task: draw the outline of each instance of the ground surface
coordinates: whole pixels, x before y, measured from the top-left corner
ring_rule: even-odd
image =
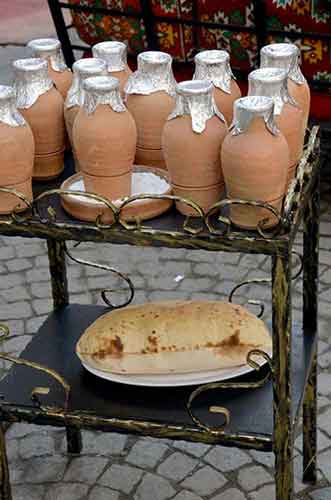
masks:
[[[66,455],[63,430],[18,424],[11,427],[7,433],[9,458],[14,500],[263,500],[274,500],[273,455],[225,448],[114,435],[84,432],[84,451],[78,459]],[[152,249],[86,244],[74,251],[77,256],[109,264],[129,274],[137,288],[137,301],[182,297],[224,298],[235,284],[247,278],[268,277],[269,265],[268,259],[236,254],[212,254],[180,250]],[[7,351],[17,354],[23,350],[51,309],[51,303],[45,243],[41,241],[0,237],[0,320],[10,325],[12,339],[7,345]],[[319,483],[313,488],[301,483],[301,438],[297,437],[294,463],[296,478],[295,484],[296,498],[320,500],[331,500],[331,373],[330,369],[331,245],[331,184],[323,183],[323,214],[321,228],[320,275],[319,410]],[[0,83],[11,81],[10,64],[15,58],[27,56],[27,50],[19,45],[36,36],[52,34],[53,29],[44,0],[30,2],[12,0],[5,12],[1,12],[0,27]],[[100,289],[116,284],[112,277],[103,272],[69,264],[71,302],[92,303],[99,301]],[[300,279],[293,286],[293,315],[295,320],[300,320]],[[265,289],[248,290],[248,296],[269,299]],[[270,317],[270,307],[266,307],[266,318]],[[175,279],[179,274],[184,278],[179,281]],[[297,249],[302,246],[298,238]]]

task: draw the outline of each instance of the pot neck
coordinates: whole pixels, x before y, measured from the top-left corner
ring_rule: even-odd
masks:
[[[13,127],[17,127],[26,125],[26,121],[21,114],[17,109],[15,101],[15,92],[13,88],[9,86],[0,85],[0,122]]]
[[[229,54],[223,50],[207,50],[201,52],[195,56],[195,72],[192,79],[203,80],[208,80],[212,82],[214,86],[226,93],[231,95],[231,81],[234,76],[231,69]]]
[[[276,43],[265,46],[261,50],[261,68],[271,67],[278,68],[285,70],[289,78],[298,85],[303,85],[306,81],[301,71],[299,63],[300,55],[300,51],[296,45],[288,43]]]
[[[152,51],[147,51],[138,55],[137,63],[138,67],[136,71],[130,75],[124,89],[126,94],[137,94],[148,95],[160,91],[164,91],[174,98],[176,82],[172,70],[172,59],[170,55],[164,52]]]
[[[108,72],[117,72],[125,70],[127,67],[127,47],[124,43],[115,41],[109,41],[96,44],[92,49],[93,57],[101,59],[106,63]]]
[[[230,131],[231,135],[239,135],[244,133],[252,127],[260,126],[262,121],[266,130],[273,135],[278,135],[279,131],[274,120],[274,102],[272,98],[263,96],[248,96],[236,100],[234,104],[234,114],[233,123],[231,124]]]
[[[35,57],[47,60],[49,67],[53,70],[57,72],[63,72],[68,70],[64,60],[61,48],[61,44],[58,39],[52,38],[47,38],[43,39],[38,39],[30,41],[27,46],[32,49],[34,57]]]
[[[298,106],[289,93],[287,79],[287,74],[285,70],[277,68],[261,68],[250,73],[248,79],[249,84],[248,95],[253,96],[262,96],[271,97],[274,102],[274,111],[275,115],[280,115],[286,102],[287,103],[294,106]]]
[[[108,76],[98,76],[92,77],[86,79],[83,84],[84,94],[85,94],[84,99],[83,110],[89,115],[93,114],[99,106],[105,105],[110,107],[114,112],[125,112],[126,108],[123,103],[120,93],[119,86],[119,80],[116,78]]]
[[[84,96],[83,81],[90,77],[105,75],[107,71],[106,64],[103,60],[96,58],[86,58],[75,62],[73,66],[73,79],[72,84],[68,92],[65,102],[65,108],[70,108],[76,106],[81,107],[84,102]]]
[[[38,58],[31,58],[29,59],[23,59],[14,61],[13,65],[15,76],[14,86],[16,94],[16,103],[17,107],[26,109],[29,108],[35,104],[39,97],[46,93],[53,87],[53,83],[48,74],[48,68],[47,63],[45,60]]]
[[[197,133],[201,133],[205,130],[208,120],[214,116],[226,123],[223,116],[216,107],[213,96],[213,87],[212,83],[204,80],[195,80],[182,82],[177,85],[175,107],[171,114],[169,115],[168,120],[171,120],[181,116],[191,116],[192,130]]]

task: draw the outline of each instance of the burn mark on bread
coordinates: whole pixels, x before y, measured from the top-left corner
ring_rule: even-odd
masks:
[[[124,348],[123,344],[119,336],[115,336],[115,338],[114,339],[110,339],[110,342],[107,342],[107,346],[104,348],[94,353],[94,357],[99,359],[103,359],[108,356],[111,356],[119,358],[122,357]]]

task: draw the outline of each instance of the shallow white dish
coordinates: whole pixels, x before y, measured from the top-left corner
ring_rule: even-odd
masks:
[[[91,367],[86,363],[82,362],[85,369],[94,375],[109,381],[123,384],[139,386],[160,387],[169,387],[199,385],[213,382],[229,380],[253,371],[254,369],[247,365],[240,366],[232,368],[193,373],[154,375],[128,375],[116,374],[95,369]],[[254,358],[261,366],[265,364],[266,360],[260,357],[261,358]],[[270,356],[272,355],[271,351],[266,353]]]

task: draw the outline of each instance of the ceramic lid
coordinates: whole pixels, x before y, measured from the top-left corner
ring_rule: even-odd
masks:
[[[70,108],[74,106],[82,106],[84,102],[84,91],[82,85],[83,81],[87,78],[94,76],[106,75],[107,71],[107,67],[105,62],[101,59],[97,58],[85,58],[77,61],[73,64],[73,79],[72,84],[68,92],[67,97],[65,101],[65,107]]]
[[[105,42],[101,42],[95,45],[92,49],[93,56],[96,58],[100,58],[106,62],[108,72],[115,72],[125,70],[127,65],[127,47],[124,43],[116,41],[107,41]]]
[[[41,38],[32,40],[27,44],[27,47],[31,48],[35,57],[49,60],[51,67],[54,71],[61,72],[68,70],[64,60],[61,48],[61,44],[59,40],[55,38]]]
[[[137,60],[137,70],[129,76],[124,89],[126,94],[139,94],[148,95],[158,91],[164,91],[173,97],[175,94],[175,90],[176,82],[172,70],[172,57],[167,53],[159,51],[147,51],[139,54]]]
[[[174,119],[179,116],[190,115],[192,122],[192,130],[197,133],[201,133],[205,130],[207,120],[215,116],[216,116],[226,124],[225,120],[223,116],[217,108],[213,96],[213,86],[212,82],[205,80],[194,80],[181,82],[176,87],[176,100],[175,107],[171,114],[169,115],[168,120]]]
[[[47,61],[40,58],[28,58],[26,59],[20,59],[13,62],[13,66],[15,77],[14,86],[16,94],[16,104],[18,108],[29,108],[36,102],[39,97],[48,91],[53,87],[53,83],[48,74],[48,68]]]
[[[88,114],[92,114],[94,112],[98,105],[108,105],[116,112],[123,112],[127,110],[122,100],[119,89],[119,79],[109,76],[96,76],[94,77],[90,77],[84,80],[83,87],[85,96],[84,101],[84,109]]]
[[[16,95],[13,87],[8,86],[4,85],[0,85],[0,122],[13,127],[24,126],[26,123],[25,119],[17,109],[16,104]]]
[[[260,117],[264,120],[267,130],[276,136],[279,132],[274,120],[274,102],[271,97],[261,96],[247,96],[237,99],[234,103],[234,115],[233,122],[230,127],[231,135],[238,135],[247,131],[252,120],[257,117]]]
[[[197,54],[194,59],[195,61],[195,72],[192,79],[204,80],[208,80],[212,82],[214,86],[231,95],[231,80],[234,76],[231,69],[230,62],[230,55],[224,50],[206,50]]]
[[[288,72],[288,77],[296,83],[301,84],[305,83],[305,79],[302,73],[299,65],[300,51],[298,47],[291,43],[275,43],[264,46],[261,50],[261,67],[275,67],[283,69]]]

